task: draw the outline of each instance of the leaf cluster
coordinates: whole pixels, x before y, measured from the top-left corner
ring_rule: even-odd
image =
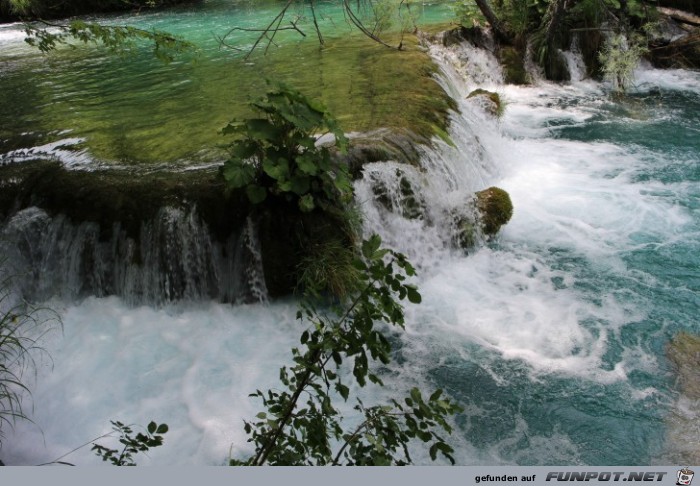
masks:
[[[292,350],[293,366],[280,368],[280,377],[284,390],[255,391],[251,396],[261,399],[265,410],[257,415],[255,421],[245,422],[244,427],[256,449],[254,455],[246,459],[231,459],[230,465],[276,465],[405,464],[412,463],[407,444],[415,439],[431,444],[431,457],[436,458],[438,451],[452,461],[452,449],[434,429],[439,428],[451,433],[447,418],[460,409],[436,391],[426,402],[416,388],[403,403],[393,400],[389,405],[366,407],[359,399],[355,409],[363,416],[360,425],[349,431],[342,427],[343,416],[332,401],[339,397],[346,401],[350,398],[350,385],[344,381],[343,369],[351,368],[353,381],[362,388],[370,382],[382,386],[382,380],[370,366],[372,362],[390,363],[391,342],[377,324],[382,323],[404,328],[404,313],[400,300],[418,304],[422,299],[415,286],[406,281],[416,272],[403,254],[381,248],[381,239],[375,235],[362,243],[361,256],[354,264],[360,272],[363,286],[344,308],[321,310],[308,301],[302,304],[297,314],[299,320],[309,324],[300,339],[300,346]]]
[[[330,116],[323,105],[309,99],[299,92],[280,84],[268,91],[264,97],[250,104],[260,117],[240,121],[234,120],[221,131],[225,135],[232,135],[236,138],[228,147],[230,154],[222,169],[222,174],[229,189],[244,189],[251,203],[258,204],[269,199],[278,199],[297,205],[302,212],[309,212],[317,208],[327,211],[344,208],[352,199],[352,187],[346,166],[334,163],[328,146],[317,146],[316,134],[331,133],[334,137],[335,145],[343,154],[347,149],[347,139],[334,118]]]
[[[140,432],[135,435],[133,429],[129,426],[119,421],[110,421],[114,432],[119,434],[119,443],[122,445],[118,448],[114,449],[98,444],[93,444],[92,450],[104,461],[109,461],[112,465],[119,466],[136,466],[134,456],[139,453],[148,451],[152,448],[158,447],[163,444],[163,434],[168,433],[168,428],[167,424],[158,424],[152,420],[148,425],[145,434]]]
[[[173,61],[175,54],[194,49],[194,45],[166,32],[155,30],[150,31],[129,26],[112,26],[78,20],[73,20],[66,24],[54,24],[46,22],[34,23],[25,23],[26,42],[44,52],[52,51],[60,45],[69,45],[75,47],[71,42],[76,40],[85,44],[91,43],[102,45],[114,52],[122,54],[129,52],[140,41],[152,43],[154,55],[163,62]]]

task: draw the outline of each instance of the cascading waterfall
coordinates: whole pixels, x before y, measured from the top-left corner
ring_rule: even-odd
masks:
[[[74,223],[63,215],[51,216],[39,208],[31,207],[18,212],[5,224],[0,235],[0,245],[5,256],[4,265],[8,274],[14,275],[19,295],[26,299],[37,302],[56,297],[68,302],[88,296],[118,295],[131,304],[161,305],[168,302],[216,299],[225,302],[263,302],[267,298],[255,225],[252,220],[222,243],[215,240],[194,207],[187,210],[166,206],[161,208],[153,219],[142,223],[138,241],[128,235],[118,222],[110,230],[92,222]]]
[[[460,222],[467,221],[473,234],[474,245],[484,244],[485,239],[477,223],[479,219],[474,203],[475,193],[496,183],[499,175],[500,138],[497,119],[486,112],[477,100],[466,100],[471,89],[482,86],[492,86],[502,81],[501,68],[493,55],[482,49],[444,48],[434,44],[430,46],[432,56],[440,64],[440,74],[436,77],[441,86],[457,102],[458,110],[450,113],[450,143],[435,137],[429,147],[422,147],[419,167],[387,161],[363,165],[363,177],[355,185],[356,198],[362,206],[366,234],[378,233],[387,245],[406,253],[412,261],[424,270],[428,270],[459,247],[465,229]],[[476,73],[473,77],[466,73]]]

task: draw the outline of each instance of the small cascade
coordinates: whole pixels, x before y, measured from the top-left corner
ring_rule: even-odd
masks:
[[[154,218],[141,224],[138,242],[116,223],[109,229],[92,222],[74,223],[62,215],[51,216],[41,209],[30,207],[15,214],[5,225],[0,234],[0,245],[5,256],[3,264],[5,272],[13,276],[20,295],[29,300],[41,301],[56,297],[68,302],[91,295],[97,296],[118,295],[131,304],[148,303],[158,305],[174,301],[191,301],[214,298],[226,302],[258,302],[267,299],[255,226],[251,221],[238,233],[231,234],[225,242],[216,242],[194,208],[187,210],[167,206],[160,209]]]
[[[571,82],[579,82],[586,78],[586,65],[578,44],[578,37],[574,37],[571,44],[570,50],[561,52],[566,61],[571,80]]]
[[[465,43],[446,46],[434,44],[430,46],[430,53],[440,68],[437,80],[445,91],[457,102],[458,110],[450,114],[449,139],[445,140],[435,137],[430,146],[422,147],[419,167],[390,160],[363,165],[362,178],[355,183],[356,197],[363,209],[366,234],[378,233],[387,245],[406,253],[413,263],[424,269],[429,268],[443,259],[448,252],[469,250],[487,240],[481,229],[476,193],[494,184],[499,178],[499,158],[502,143],[497,120],[477,99],[468,99],[468,95],[475,89],[485,86],[492,89],[502,83],[503,76],[497,60],[488,50],[474,48]]]

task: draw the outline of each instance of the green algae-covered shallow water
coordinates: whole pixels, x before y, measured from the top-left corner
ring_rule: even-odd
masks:
[[[450,134],[458,149],[440,145],[425,156],[424,171],[414,173],[428,208],[444,208],[491,184],[509,191],[516,211],[498,239],[466,255],[451,250],[445,235],[426,218],[408,219],[389,211],[372,197],[372,180],[389,187],[396,178],[396,164],[369,164],[355,188],[368,231],[379,232],[386,243],[406,253],[418,266],[422,305],[409,307],[406,332],[393,336],[396,351],[393,363],[380,371],[387,389],[365,391],[365,404],[404,394],[412,385],[428,390],[439,386],[464,406],[451,440],[459,464],[645,465],[698,463],[697,339],[700,329],[700,73],[641,69],[629,97],[613,101],[607,85],[585,80],[566,85],[504,86],[486,72],[495,68],[484,52],[436,47],[432,52],[440,68],[442,86],[456,99],[462,114],[453,116]],[[276,386],[279,367],[289,362],[288,348],[299,343],[295,301],[238,306],[209,302],[184,302],[163,306],[131,306],[118,297],[90,297],[77,301],[54,299],[47,303],[63,316],[63,332],[50,333],[42,342],[53,361],[41,361],[33,391],[32,423],[20,422],[5,438],[0,456],[7,464],[37,464],[56,458],[109,429],[110,418],[145,424],[152,419],[171,425],[165,446],[142,460],[151,464],[224,464],[229,453],[240,458],[247,449],[241,420],[253,417],[261,408],[247,396],[250,391]],[[57,82],[49,75],[28,88],[27,99],[3,101],[2,109],[23,112],[25,145],[15,141],[7,150],[63,139],[84,139],[92,157],[99,153],[100,125],[88,129],[53,128],[39,140],[30,118],[50,109],[33,90]],[[78,51],[44,61],[20,47],[7,51],[3,79],[26,67],[51,72],[44,63],[85,59]],[[476,87],[498,90],[509,103],[504,117],[497,123],[473,106],[465,96]],[[69,459],[81,465],[100,460],[89,454],[74,453]],[[18,227],[37,215],[36,210],[14,218]],[[190,10],[171,18],[185,28]],[[184,62],[158,69],[200,69]],[[189,123],[184,108],[181,116],[161,124]],[[83,73],[72,80],[88,85],[95,80]],[[418,463],[431,463],[419,449],[413,454]],[[127,65],[92,53],[117,69]],[[458,75],[457,60],[471,67]],[[116,150],[111,142],[103,141],[105,153]],[[482,70],[478,84],[468,73]],[[186,140],[174,139],[173,146],[186,147]],[[26,101],[33,109],[16,108]]]
[[[321,50],[307,11],[290,14],[306,16],[299,24],[307,32],[307,38],[286,30],[280,33],[265,57],[260,50],[245,62],[243,52],[220,47],[216,36],[224,36],[232,27],[257,28],[267,24],[281,7],[281,3],[236,1],[211,0],[189,7],[134,16],[107,17],[101,21],[171,32],[196,45],[196,51],[182,54],[166,65],[154,57],[148,45],[139,46],[121,57],[93,47],[64,48],[45,56],[22,42],[24,35],[19,25],[0,27],[0,157],[19,159],[33,149],[35,154],[49,154],[69,165],[147,165],[151,168],[194,165],[221,160],[220,145],[226,141],[218,133],[232,118],[250,115],[246,102],[264,93],[267,79],[282,81],[325,103],[346,131],[364,131],[385,127],[409,127],[419,133],[430,134],[434,126],[443,125],[447,101],[430,75],[434,67],[411,35],[404,43],[408,50],[398,52],[385,48],[352,30],[335,4],[322,2],[319,14],[326,45]],[[451,17],[449,6],[421,6],[421,22],[434,22]],[[252,45],[256,34],[237,30],[226,41],[245,50]]]

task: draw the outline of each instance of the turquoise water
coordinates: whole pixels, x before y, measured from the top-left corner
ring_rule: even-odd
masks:
[[[155,58],[148,43],[139,43],[120,56],[94,46],[59,49],[45,56],[23,42],[24,34],[20,25],[0,26],[0,160],[20,160],[36,155],[56,158],[70,167],[145,165],[151,168],[200,165],[221,161],[224,156],[219,146],[225,142],[219,132],[231,119],[251,115],[246,103],[264,94],[267,79],[285,82],[326,104],[348,131],[375,129],[385,125],[394,117],[402,117],[401,104],[393,102],[399,92],[412,90],[412,84],[381,76],[380,66],[397,69],[403,62],[394,52],[362,36],[346,22],[336,2],[321,2],[317,13],[327,46],[320,50],[308,10],[291,9],[284,24],[294,19],[307,35],[303,37],[293,31],[281,31],[266,56],[261,49],[247,60],[242,59],[259,34],[234,30],[226,42],[237,49],[221,48],[218,39],[235,27],[247,29],[264,27],[277,14],[283,3],[213,0],[178,9],[90,19],[116,25],[126,24],[147,30],[160,29],[177,35],[196,46],[166,65]],[[451,10],[444,4],[420,5],[415,9],[421,24],[452,18]],[[408,105],[406,117],[419,113],[420,108]]]
[[[448,341],[440,343],[442,359],[430,372],[432,379],[468,405],[468,413],[460,421],[466,442],[476,450],[477,462],[529,464],[643,464],[683,462],[672,437],[668,426],[678,414],[679,387],[665,351],[671,338],[681,331],[700,332],[700,138],[699,134],[700,78],[697,73],[674,73],[686,81],[678,84],[672,73],[640,72],[640,85],[626,98],[614,102],[604,86],[584,82],[570,87],[504,88],[509,110],[502,125],[509,147],[501,153],[502,185],[514,196],[515,217],[498,242],[472,257],[483,262],[459,262],[460,269],[448,271],[450,282],[431,281],[445,295],[437,298],[436,309],[453,301],[451,311],[436,310],[445,322],[426,324],[432,330],[450,328],[466,336],[459,347]],[[470,272],[487,273],[487,277],[464,276]],[[686,426],[698,419],[690,413]]]

